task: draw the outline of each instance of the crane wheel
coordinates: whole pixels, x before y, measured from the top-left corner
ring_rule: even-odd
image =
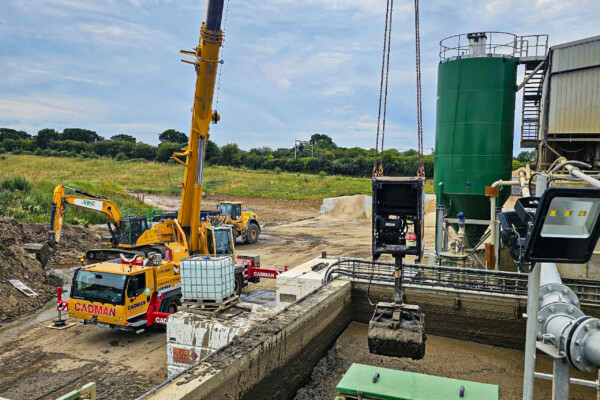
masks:
[[[166,313],[173,314],[177,312],[178,307],[178,303],[176,298],[170,298],[172,299],[167,299],[166,304],[165,303],[163,307],[160,308]]]
[[[258,225],[254,223],[250,223],[248,227],[247,237],[247,241],[249,244],[253,244],[257,242],[259,237],[259,229]]]
[[[243,277],[241,274],[235,274],[235,293],[238,297],[242,292],[243,286],[244,286]]]

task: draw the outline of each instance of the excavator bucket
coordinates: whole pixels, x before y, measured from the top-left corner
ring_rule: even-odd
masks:
[[[23,248],[28,252],[34,254],[41,264],[44,268],[54,253],[55,248],[47,241],[42,243],[27,243],[23,244]]]
[[[393,303],[378,303],[373,316],[369,324],[368,339],[369,351],[374,354],[396,357],[418,359],[424,358],[426,337],[424,329],[424,316],[417,305],[400,305]]]

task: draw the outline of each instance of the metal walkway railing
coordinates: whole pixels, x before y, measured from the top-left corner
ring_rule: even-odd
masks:
[[[403,264],[403,284],[413,286],[436,289],[450,289],[471,292],[482,292],[520,296],[525,297],[527,293],[527,275],[522,273],[439,266],[408,264]],[[325,272],[324,281],[328,281],[337,276],[347,277],[353,281],[362,281],[394,284],[393,272],[395,267],[393,263],[360,259],[339,259],[341,260],[329,266]],[[581,303],[600,306],[600,281],[564,279],[563,283],[567,285],[579,296]]]

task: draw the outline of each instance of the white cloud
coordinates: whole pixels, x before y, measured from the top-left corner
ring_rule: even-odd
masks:
[[[180,64],[178,50],[197,43],[199,25],[204,17],[205,0],[95,0],[1,0],[3,10],[0,20],[0,125],[30,130],[46,127],[78,126],[96,130],[107,136],[116,133],[132,133],[154,144],[157,133],[167,128],[187,129],[195,77],[191,68]],[[236,142],[245,148],[267,145],[272,147],[289,146],[294,137],[302,138],[315,132],[330,134],[343,146],[373,146],[376,126],[382,39],[386,0],[265,0],[258,2],[238,2],[230,0],[219,105],[224,120],[210,131],[218,143]],[[595,35],[600,12],[597,0],[493,0],[484,4],[474,0],[421,0],[421,32],[425,145],[430,148],[434,141],[438,44],[443,37],[471,31],[488,30],[507,31],[519,34],[548,33],[553,44]],[[415,93],[413,0],[395,0],[388,106],[388,147],[415,146]],[[52,103],[47,98],[62,100]]]

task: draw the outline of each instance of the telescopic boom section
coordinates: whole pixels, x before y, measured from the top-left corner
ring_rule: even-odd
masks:
[[[188,146],[183,153],[175,153],[174,158],[185,166],[184,178],[181,202],[178,218],[180,224],[185,230],[189,230],[190,239],[189,248],[190,253],[196,253],[200,251],[200,244],[199,235],[202,188],[202,180],[203,166],[206,146],[209,136],[209,125],[211,121],[217,122],[219,118],[217,112],[212,110],[212,105],[215,83],[219,62],[219,53],[223,38],[223,33],[221,29],[221,22],[224,0],[208,0],[207,7],[206,22],[201,25],[199,45],[195,48],[195,53],[182,51],[182,53],[195,55],[196,62],[184,61],[195,65],[197,76],[190,133]],[[175,156],[185,156],[187,161],[181,162]]]

